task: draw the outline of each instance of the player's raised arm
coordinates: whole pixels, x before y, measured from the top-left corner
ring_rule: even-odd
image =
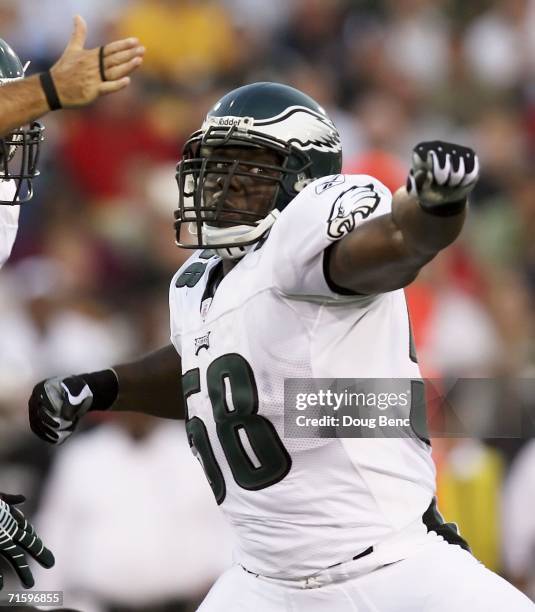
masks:
[[[401,188],[394,194],[391,213],[383,215],[359,226],[352,232],[331,246],[326,253],[326,265],[331,282],[343,292],[352,292],[360,294],[376,294],[401,288],[409,284],[417,275],[420,269],[441,250],[453,242],[459,234],[464,222],[467,197],[477,182],[479,169],[477,156],[471,149],[458,145],[437,141],[418,144],[413,151],[412,168],[407,181],[407,188]]]
[[[59,444],[66,440],[74,431],[80,420],[88,411],[105,410],[140,412],[149,415],[173,419],[183,419],[185,411],[182,392],[181,375],[181,359],[173,345],[169,345],[133,362],[102,371],[49,379],[42,381],[35,386],[29,401],[29,418],[32,431],[42,439],[53,444]]]
[[[49,71],[24,79],[10,81],[2,87],[0,98],[0,134],[3,135],[55,109],[80,107],[88,105],[101,95],[120,90],[129,84],[129,76],[142,62],[144,49],[136,38],[130,38],[114,41],[100,48],[84,49],[86,37],[86,23],[80,16],[75,16],[72,35],[62,55]]]

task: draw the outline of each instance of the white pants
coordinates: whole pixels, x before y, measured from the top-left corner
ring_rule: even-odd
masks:
[[[449,544],[437,537],[431,539],[410,557],[367,573],[362,573],[363,564],[369,564],[371,556],[344,564],[344,569],[337,575],[336,567],[328,571],[328,579],[322,580],[323,574],[318,575],[319,580],[307,585],[302,581],[285,581],[260,577],[247,572],[239,565],[232,567],[219,578],[199,608],[199,612],[513,612],[535,611],[535,604],[506,581],[486,568],[469,553],[456,545]]]

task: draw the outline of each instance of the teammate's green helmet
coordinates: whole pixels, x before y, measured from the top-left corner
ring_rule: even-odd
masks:
[[[13,180],[15,188],[13,192],[13,196],[8,199],[0,199],[0,204],[17,204],[30,200],[33,195],[33,180],[39,173],[37,167],[39,156],[40,143],[43,139],[43,133],[44,127],[38,122],[34,121],[29,126],[16,129],[0,138],[0,180]],[[4,40],[0,38],[0,87],[12,81],[23,79],[25,70],[19,58],[10,46]],[[0,88],[0,97],[2,92]]]

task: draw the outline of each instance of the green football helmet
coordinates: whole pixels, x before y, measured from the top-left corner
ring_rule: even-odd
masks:
[[[29,201],[33,195],[33,179],[39,175],[38,164],[41,141],[44,139],[43,134],[44,128],[38,121],[33,121],[30,125],[16,129],[0,138],[0,186],[6,181],[13,181],[8,189],[0,189],[0,204],[18,204]],[[25,70],[19,58],[8,44],[0,38],[0,87],[12,81],[23,79]],[[9,193],[9,197],[6,197],[5,193]]]
[[[266,234],[278,215],[307,184],[318,178],[340,173],[342,164],[342,151],[339,133],[323,108],[309,96],[296,89],[282,84],[263,82],[240,87],[223,96],[208,113],[201,129],[191,135],[184,146],[182,159],[177,166],[177,179],[179,191],[179,203],[175,215],[176,239],[178,246],[189,248],[208,248],[216,250],[222,257],[239,258]],[[270,182],[275,186],[267,217],[248,211],[237,211],[228,206],[227,198],[232,178],[242,176]],[[278,164],[264,164],[253,161],[248,162],[245,155],[238,160],[211,154],[215,147],[218,151],[223,147],[246,149],[265,149],[275,153]],[[209,204],[204,197],[206,181],[214,181],[214,176],[224,183],[216,201]],[[181,241],[180,231],[183,224],[187,224],[194,243]],[[222,220],[231,212],[232,223]]]

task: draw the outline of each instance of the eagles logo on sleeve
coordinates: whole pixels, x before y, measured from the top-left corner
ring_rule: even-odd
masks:
[[[365,220],[377,207],[380,201],[380,196],[376,191],[374,185],[371,183],[363,186],[355,185],[344,191],[338,196],[333,204],[328,221],[328,227],[327,232],[329,237],[336,240],[341,238],[353,230],[356,226],[357,216]]]

